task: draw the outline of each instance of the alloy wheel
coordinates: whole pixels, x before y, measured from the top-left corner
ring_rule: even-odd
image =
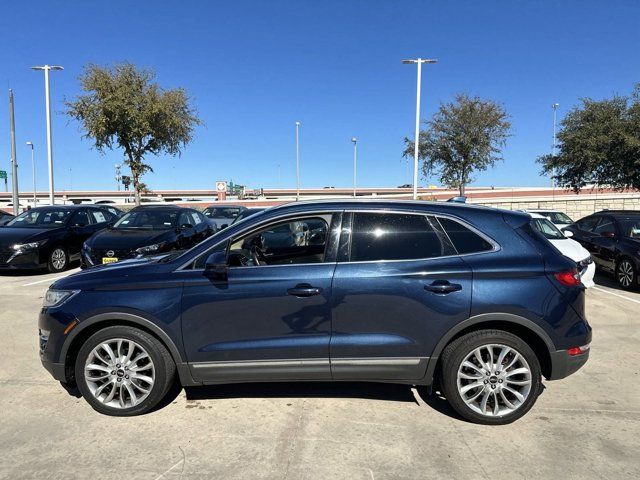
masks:
[[[624,287],[628,287],[632,284],[634,276],[634,270],[632,264],[627,260],[623,260],[618,267],[618,280],[620,284]]]
[[[61,270],[65,268],[66,262],[66,254],[62,248],[55,248],[51,254],[51,263],[55,270]]]
[[[532,375],[530,367],[522,354],[512,347],[500,344],[487,344],[479,347],[470,352],[461,363],[457,372],[457,388],[460,396],[467,406],[480,415],[492,417],[501,416],[512,413],[523,405],[531,393]]]
[[[120,338],[114,338],[103,342],[96,346],[87,357],[84,368],[84,376],[88,389],[94,397],[105,405],[115,408],[122,409],[133,407],[144,401],[150,393],[155,383],[155,370],[153,362],[147,351],[139,344],[131,340]]]

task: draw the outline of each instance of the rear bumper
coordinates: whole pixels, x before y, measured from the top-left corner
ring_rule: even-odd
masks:
[[[551,374],[548,380],[556,380],[565,378],[579,370],[587,361],[589,357],[589,351],[579,355],[569,355],[567,350],[559,350],[551,353]]]

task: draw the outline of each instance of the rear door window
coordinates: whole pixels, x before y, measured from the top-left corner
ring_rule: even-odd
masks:
[[[440,223],[447,234],[459,254],[465,254],[481,252],[493,250],[493,245],[481,236],[462,224],[454,220],[443,217],[437,217]]]
[[[583,231],[588,232],[592,232],[596,226],[601,217],[597,216],[591,216],[593,217],[588,217],[581,220],[577,222],[578,228]]]
[[[405,260],[431,258],[450,254],[450,248],[443,243],[427,215],[420,215],[396,213],[359,213],[355,212],[353,221],[351,239],[350,260],[354,262],[358,261]]]

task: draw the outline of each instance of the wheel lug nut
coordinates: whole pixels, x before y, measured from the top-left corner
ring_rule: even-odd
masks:
[[[490,374],[490,372],[487,371],[486,374],[488,377]]]
[[[117,364],[116,367],[119,368],[122,366],[119,364]]]
[[[122,378],[118,378],[117,381],[120,382],[122,381]]]
[[[115,375],[116,373],[115,369],[114,371],[111,371],[111,375]]]
[[[499,383],[503,383],[503,379],[499,379]]]
[[[126,372],[127,371],[129,370],[129,367],[126,367],[124,368]]]
[[[494,389],[497,387],[495,385],[491,385],[491,388]]]
[[[484,384],[488,384],[488,380],[486,380],[485,379]]]
[[[125,379],[129,379],[129,375],[125,375]]]

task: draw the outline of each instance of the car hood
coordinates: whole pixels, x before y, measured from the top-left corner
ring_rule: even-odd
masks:
[[[576,241],[568,238],[564,238],[566,239],[549,240],[553,246],[561,252],[564,256],[568,257],[577,262],[581,261],[590,255],[590,253]]]
[[[45,239],[54,234],[60,232],[63,228],[29,228],[9,227],[0,228],[0,248],[6,248],[18,243],[26,243]]]
[[[67,276],[54,282],[50,287],[55,289],[87,290],[108,288],[112,285],[121,285],[124,279],[134,276],[139,277],[141,281],[151,282],[155,278],[155,274],[161,264],[157,263],[162,256],[144,257],[120,261],[115,263],[95,266]]]
[[[174,234],[173,230],[146,230],[124,229],[106,229],[95,234],[87,243],[91,248],[100,249],[131,250],[161,242],[173,238]]]

